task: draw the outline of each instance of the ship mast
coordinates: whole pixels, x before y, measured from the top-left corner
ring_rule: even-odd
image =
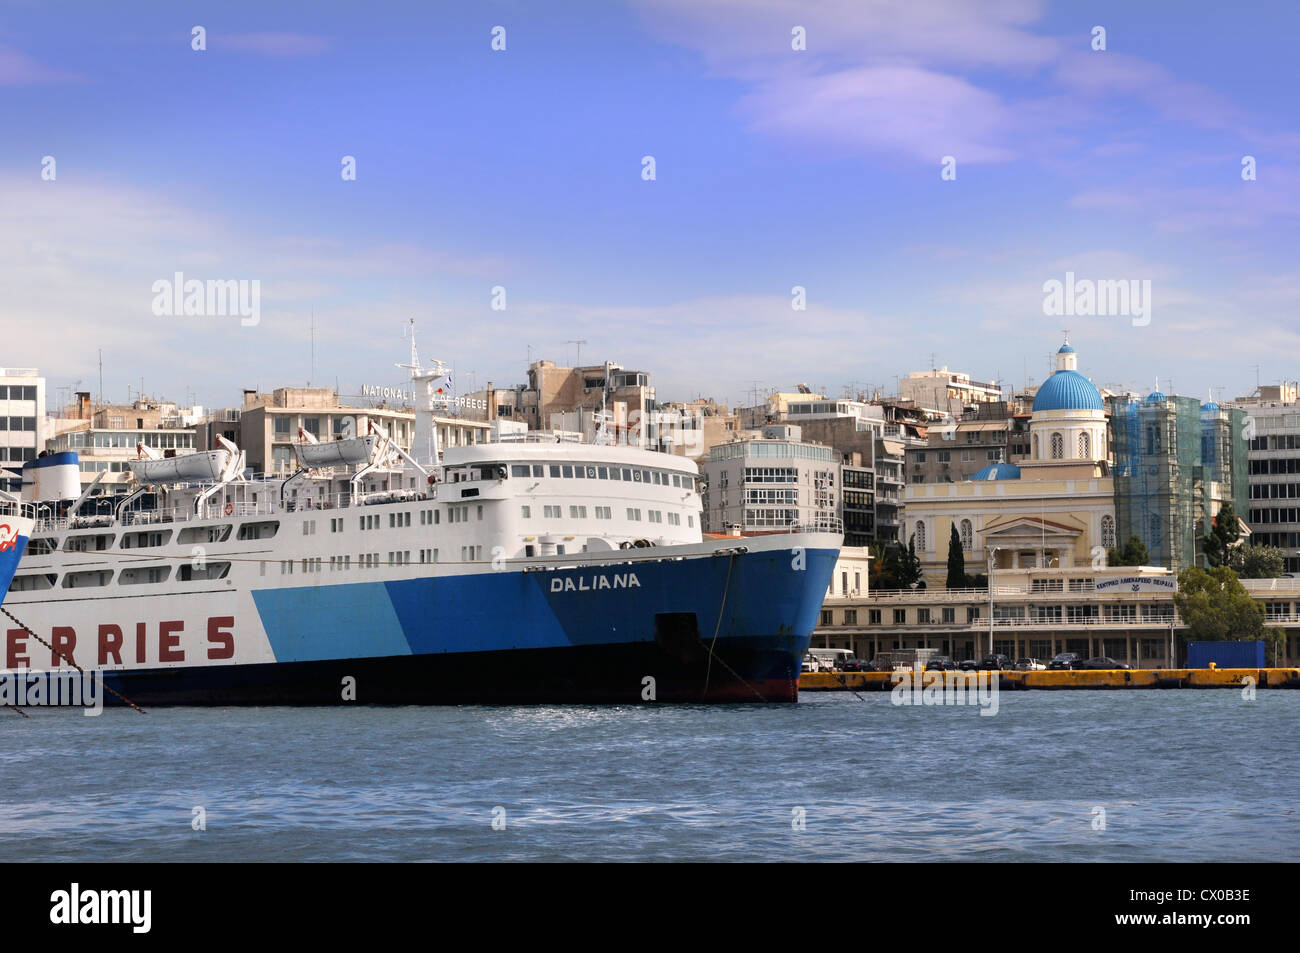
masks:
[[[411,318],[405,333],[410,339],[410,363],[395,365],[410,372],[415,408],[415,429],[412,444],[412,456],[416,462],[426,467],[438,466],[442,458],[433,417],[434,395],[434,383],[448,375],[448,366],[436,358],[428,369],[422,366],[419,359],[415,334],[415,321]]]

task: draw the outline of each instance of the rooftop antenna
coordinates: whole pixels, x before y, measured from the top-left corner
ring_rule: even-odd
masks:
[[[577,353],[574,366],[576,367],[581,366],[580,358],[581,346],[588,343],[585,339],[580,340],[569,340],[564,343],[569,344],[573,344],[578,345],[576,349]]]

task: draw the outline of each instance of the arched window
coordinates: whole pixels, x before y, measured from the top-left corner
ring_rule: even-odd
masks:
[[[1107,549],[1116,548],[1116,541],[1115,522],[1114,517],[1107,515],[1103,515],[1101,519],[1101,545]]]
[[[926,527],[924,522],[918,520],[915,526],[915,546],[918,552],[926,550]]]
[[[959,530],[960,540],[963,551],[970,552],[973,548],[973,528],[970,519],[963,519],[960,523]]]
[[[1092,458],[1091,449],[1091,441],[1090,434],[1085,431],[1079,434],[1078,441],[1078,454],[1080,459],[1088,460]]]
[[[1051,459],[1063,459],[1064,455],[1064,438],[1060,432],[1054,432],[1051,436]]]

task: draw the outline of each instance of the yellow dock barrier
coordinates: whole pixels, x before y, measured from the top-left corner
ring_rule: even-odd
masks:
[[[1243,688],[1252,680],[1255,688],[1300,688],[1300,668],[1228,669],[1181,669],[1079,670],[1025,671],[1007,670],[999,672],[1002,690],[1035,689],[1135,689],[1180,688]],[[895,683],[890,672],[819,672],[800,674],[799,686],[800,691],[890,691]]]

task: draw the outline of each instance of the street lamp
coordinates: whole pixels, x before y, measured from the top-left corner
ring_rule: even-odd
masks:
[[[988,655],[994,654],[993,642],[994,634],[994,591],[995,557],[998,547],[991,547],[989,551],[988,560],[989,564],[988,581],[989,605],[989,632]]]

